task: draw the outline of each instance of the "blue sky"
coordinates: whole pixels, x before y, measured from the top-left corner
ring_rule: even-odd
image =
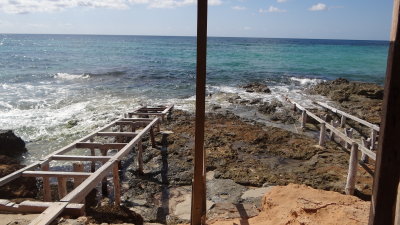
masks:
[[[362,39],[377,40],[388,40],[390,29],[393,1],[389,0],[209,0],[209,26],[208,31],[210,36],[292,38]],[[196,0],[0,0],[0,33],[50,33],[73,34],[115,34],[138,35],[165,35],[192,36],[196,34]]]

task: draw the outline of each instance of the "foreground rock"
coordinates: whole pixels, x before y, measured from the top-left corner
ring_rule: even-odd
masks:
[[[28,151],[25,147],[25,143],[21,138],[16,136],[11,130],[0,130],[0,155],[6,155],[12,157],[18,157],[22,155],[24,153]]]
[[[245,92],[250,92],[250,93],[254,92],[261,93],[271,93],[271,91],[268,87],[267,85],[257,82],[253,82],[255,83],[250,83],[242,87],[247,91]]]
[[[383,87],[375,84],[369,83],[355,82],[351,82],[345,79],[340,78],[333,81],[329,81],[318,84],[308,89],[307,92],[310,94],[316,94],[326,96],[332,100],[338,102],[339,107],[343,110],[360,118],[376,124],[380,124],[380,118],[382,105],[383,93]]]
[[[219,220],[209,221],[208,224],[219,225],[243,224],[256,225],[273,225],[306,224],[311,225],[332,224],[343,225],[341,224],[352,225],[362,225],[368,223],[370,203],[360,200],[353,196],[343,195],[335,192],[318,190],[302,185],[288,184],[290,185],[273,187],[264,197],[262,210],[258,216],[251,218],[246,217],[246,211],[243,209],[241,218],[230,220]]]

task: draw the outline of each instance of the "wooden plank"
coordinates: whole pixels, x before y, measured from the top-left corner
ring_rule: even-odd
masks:
[[[305,128],[305,127],[307,120],[307,115],[306,111],[303,110],[302,112],[301,123],[301,128]]]
[[[88,177],[93,173],[81,172],[73,172],[55,171],[24,171],[22,174],[23,177],[48,177],[67,178],[83,178]]]
[[[161,116],[166,114],[162,113],[153,113],[137,112],[131,112],[127,114],[131,115],[144,116],[148,115],[146,116]]]
[[[20,203],[14,212],[25,213],[41,213],[46,210],[46,209],[52,205],[52,202],[47,202],[29,201],[25,201],[21,203]],[[64,210],[64,214],[71,216],[83,216],[85,212],[84,213],[85,208],[84,204],[75,204],[71,203],[73,204],[68,204]]]
[[[125,121],[140,122],[145,122],[149,123],[154,119],[152,118],[121,118],[120,121]]]
[[[353,195],[354,193],[355,188],[356,178],[358,163],[358,146],[354,141],[352,144],[350,157],[349,162],[349,166],[347,180],[345,189],[345,193],[348,195]]]
[[[143,174],[143,151],[142,140],[140,140],[139,142],[138,140],[137,149],[138,149],[137,154],[137,160],[138,172],[141,174]]]
[[[395,219],[395,210],[397,194],[400,176],[400,153],[399,149],[400,131],[400,97],[399,93],[400,87],[400,31],[399,22],[400,0],[394,0],[392,27],[387,65],[382,112],[381,126],[380,130],[375,168],[372,201],[369,220],[369,225],[386,225],[393,224]]]
[[[109,156],[89,156],[71,155],[54,155],[53,157],[52,155],[52,160],[69,161],[92,161],[96,162],[97,161],[103,162],[107,161],[112,158]]]
[[[138,134],[134,132],[99,132],[95,135],[98,136],[119,136],[134,137]]]
[[[206,183],[205,174],[206,152],[204,149],[204,135],[205,113],[206,78],[207,40],[207,15],[208,1],[202,0],[198,0],[197,7],[198,10],[197,15],[197,53],[196,76],[196,98],[195,121],[195,147],[194,169],[192,191],[191,218],[191,225],[198,225],[205,224],[206,216]]]
[[[114,193],[115,205],[119,206],[121,203],[121,192],[120,187],[119,170],[119,166],[118,168],[119,162],[117,161],[115,161],[113,167],[113,175]]]
[[[361,119],[352,115],[335,108],[328,105],[328,104],[320,102],[317,102],[315,103],[325,108],[330,110],[335,113],[339,114],[345,117],[353,120],[364,125],[377,131],[379,131],[379,126],[378,126],[367,121]]]
[[[122,148],[127,144],[125,143],[106,143],[90,142],[78,142],[80,143],[76,143],[76,148],[88,148],[105,149],[118,149],[118,150]]]
[[[73,163],[73,171],[76,172],[84,172],[84,165],[81,163]],[[83,182],[84,178],[74,178],[74,188],[75,188],[81,184]]]
[[[113,164],[115,161],[114,159],[110,159],[86,179],[77,187],[73,190],[67,195],[59,201],[65,202],[78,203],[82,202],[90,191],[98,185],[105,176],[111,171]]]
[[[51,201],[51,193],[50,182],[48,177],[43,177],[43,200],[46,201]],[[42,164],[41,167],[42,171],[48,171],[49,169],[49,163],[44,163],[46,164]]]
[[[32,164],[14,172],[8,175],[1,178],[0,181],[0,186],[2,186],[18,178],[19,177],[21,177],[22,173],[25,171],[36,168],[40,166],[41,162],[40,161]]]
[[[50,206],[29,224],[30,225],[47,225],[51,224],[51,222],[59,216],[66,207],[68,204],[68,202],[54,202],[56,203],[52,203],[51,206]]]

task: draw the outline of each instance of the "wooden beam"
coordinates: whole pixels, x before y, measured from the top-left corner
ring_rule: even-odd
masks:
[[[43,212],[30,223],[28,224],[31,225],[48,225],[52,223],[52,221],[58,217],[66,207],[68,204],[68,202],[56,202],[54,203],[53,203]]]
[[[369,222],[370,225],[389,225],[394,224],[396,203],[400,174],[400,151],[398,143],[400,139],[400,96],[399,92],[400,88],[400,32],[399,22],[400,0],[394,0],[392,27],[388,57],[385,83],[384,96],[382,111],[382,116],[375,169],[372,200]]]
[[[40,162],[36,162],[32,164],[14,172],[8,175],[1,178],[0,181],[0,186],[2,186],[20,177],[21,177],[22,173],[25,171],[39,167],[41,163]]]
[[[359,123],[364,125],[377,131],[379,131],[379,126],[378,126],[367,121],[361,119],[352,115],[335,108],[328,105],[328,104],[320,102],[317,102],[315,103],[325,108],[330,110],[335,113],[342,115],[341,122],[341,126],[343,127],[345,123],[346,119],[346,118],[351,119]]]
[[[95,135],[98,136],[119,136],[134,137],[138,134],[134,132],[99,132]]]
[[[349,162],[348,174],[345,189],[345,193],[348,195],[353,195],[354,193],[355,188],[356,178],[358,163],[358,146],[354,141],[351,146],[351,152]]]
[[[43,177],[43,200],[46,201],[51,201],[51,193],[50,182],[48,177]],[[49,169],[49,163],[44,163],[46,164],[42,164],[41,167],[42,171],[48,171]]]
[[[196,101],[195,124],[195,150],[194,169],[192,189],[191,221],[191,225],[198,225],[205,224],[206,216],[206,181],[205,176],[206,160],[206,156],[204,148],[204,134],[205,112],[206,73],[207,43],[207,16],[208,0],[198,0],[197,10],[197,53],[196,76]]]
[[[106,143],[90,142],[79,142],[77,143],[76,144],[76,148],[87,148],[92,149],[90,148],[105,149],[118,149],[118,150],[124,147],[127,143]]]
[[[53,157],[52,155],[52,160],[72,161],[92,161],[96,162],[97,161],[104,162],[109,160],[110,158],[111,160],[111,156],[89,156],[71,155],[54,155]]]
[[[0,211],[14,213],[41,213],[46,210],[46,209],[52,205],[52,202],[48,202],[30,201],[31,200],[24,201],[18,204],[15,204],[7,200],[1,199],[0,200]],[[65,211],[64,211],[66,215],[79,216],[83,216],[84,214],[84,204],[68,204],[65,209]]]
[[[67,178],[83,178],[88,177],[93,173],[81,172],[73,172],[55,171],[24,171],[22,174],[23,177],[48,177]]]

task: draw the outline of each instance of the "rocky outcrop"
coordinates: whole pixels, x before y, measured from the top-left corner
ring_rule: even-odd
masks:
[[[25,142],[19,137],[14,134],[13,131],[9,130],[0,130],[0,155],[6,155],[12,157],[16,157],[20,156],[28,150],[25,147]]]
[[[303,185],[288,184],[290,185],[273,187],[270,191],[266,193],[263,199],[263,208],[259,215],[251,218],[246,214],[246,210],[242,209],[241,218],[230,220],[218,220],[210,221],[206,224],[219,225],[243,224],[256,225],[290,225],[305,224],[312,225],[331,224],[362,225],[368,223],[370,203],[361,200],[353,196],[339,194],[335,192],[319,190]]]
[[[326,96],[332,100],[337,102],[342,110],[354,115],[360,118],[376,124],[380,124],[380,118],[382,105],[383,93],[383,87],[376,84],[369,83],[355,82],[351,82],[342,78],[336,79],[336,80],[324,82],[311,87],[305,91],[310,94],[316,94]]]
[[[247,91],[245,92],[250,92],[250,93],[254,92],[261,93],[271,93],[271,91],[268,87],[267,85],[257,82],[253,82],[255,83],[250,83],[242,87]]]

